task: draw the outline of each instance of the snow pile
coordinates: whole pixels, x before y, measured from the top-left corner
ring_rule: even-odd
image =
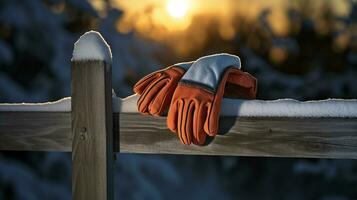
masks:
[[[21,112],[71,112],[71,97],[67,97],[54,102],[36,103],[1,103],[0,106],[0,112],[12,112],[16,111]],[[122,104],[122,99],[115,96],[113,96],[113,111],[118,113]],[[126,101],[124,105],[130,104],[130,101]],[[126,110],[125,108],[122,109]],[[136,101],[135,104],[136,106]]]
[[[221,110],[221,116],[259,117],[357,117],[357,99],[352,99],[348,100],[342,99],[331,99],[316,101],[306,101],[304,102],[291,99],[283,99],[264,101],[266,100],[251,100],[229,99],[223,99]],[[46,112],[71,112],[71,98],[68,97],[54,102],[42,103],[26,103],[4,104],[0,104],[0,111],[23,111]],[[113,112],[118,113],[137,113],[137,103],[139,96],[137,95],[133,95],[122,99],[113,95]]]
[[[82,35],[74,45],[73,56],[71,60],[73,61],[84,60],[102,60],[108,62],[106,63],[111,63],[112,59],[112,55],[110,47],[104,39],[99,32],[93,31],[89,31]]]
[[[137,107],[137,102],[139,98],[139,95],[132,95],[125,98],[121,99],[118,109],[119,110],[114,110],[114,112],[129,113],[134,113],[138,112]]]
[[[71,110],[71,97],[67,97],[54,102],[38,103],[4,103],[0,104],[0,112],[23,111],[26,112],[28,111],[37,112],[70,112]]]
[[[291,99],[282,99],[266,101],[262,100],[246,100],[228,99],[224,99],[222,104],[221,111],[221,116],[231,116],[254,117],[357,117],[357,99],[350,100],[340,99],[331,99],[315,101],[306,101],[304,102]]]
[[[344,99],[331,99],[315,101],[299,101],[291,99],[265,100],[252,100],[230,99],[225,98],[222,102],[221,111],[220,115],[223,116],[257,117],[357,117],[357,99],[346,100]],[[133,113],[138,112],[136,103],[139,97],[138,95],[133,95],[126,98],[122,99],[119,111],[125,113]]]
[[[0,112],[55,112],[71,112],[71,97],[67,97],[54,102],[36,103],[0,103]],[[137,112],[137,109],[132,106],[136,105],[136,100],[132,98],[126,98],[122,100],[121,98],[114,96],[112,98],[113,105],[112,107],[114,112],[118,112],[122,109],[122,112],[129,112],[135,110],[134,112]],[[127,99],[129,100],[124,100]]]

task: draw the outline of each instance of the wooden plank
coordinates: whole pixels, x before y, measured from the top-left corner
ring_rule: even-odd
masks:
[[[120,124],[121,152],[140,153],[166,153],[177,154],[222,155],[261,156],[294,157],[337,158],[356,158],[357,147],[357,118],[312,118],[308,119],[300,118],[234,118],[226,117],[221,120],[221,128],[223,133],[230,129],[228,133],[216,137],[205,147],[187,146],[180,144],[176,136],[167,130],[165,118],[155,118],[138,114],[122,113],[120,117]],[[0,150],[55,151],[71,151],[70,113],[34,112],[0,112]],[[117,152],[119,147],[119,114],[114,112],[113,116],[114,144]]]
[[[181,144],[176,135],[170,132],[166,127],[166,118],[163,117],[157,118],[135,114],[122,113],[120,116],[119,128],[120,126],[120,152],[134,153],[173,154],[217,155],[242,156],[263,156],[286,157],[330,158],[342,158],[357,159],[357,118],[351,118],[263,118],[244,118],[222,117],[220,121],[220,133],[223,134],[217,136],[205,146],[201,147],[193,145],[187,146]]]
[[[71,115],[71,112],[40,112],[18,111],[10,112],[0,112],[0,151],[47,151],[68,152],[72,151]],[[114,152],[119,152],[119,113],[113,113],[113,146]]]
[[[77,61],[72,63],[72,131],[73,135],[72,156],[72,161],[73,165],[72,172],[72,198],[77,200],[82,199],[90,200],[107,199],[113,199],[112,166],[113,153],[112,138],[112,113],[111,68],[103,61]]]
[[[0,150],[27,151],[64,151],[66,152],[71,151],[72,147],[71,130],[71,113],[67,112],[0,112]]]

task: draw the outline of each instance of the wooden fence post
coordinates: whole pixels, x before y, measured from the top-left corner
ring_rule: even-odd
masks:
[[[113,199],[113,184],[112,169],[113,152],[112,109],[112,90],[111,63],[107,61],[91,59],[78,60],[72,59],[72,114],[72,132],[73,136],[72,151],[72,198],[75,200],[109,200]]]

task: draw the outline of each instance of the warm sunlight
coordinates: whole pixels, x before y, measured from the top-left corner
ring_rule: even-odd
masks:
[[[184,17],[187,13],[189,6],[187,1],[185,0],[168,0],[166,7],[167,11],[168,11],[169,15],[175,18],[180,18]]]
[[[190,54],[190,49],[198,49],[208,44],[214,44],[213,38],[218,38],[227,41],[233,41],[245,34],[251,45],[258,48],[262,45],[258,39],[253,37],[250,33],[255,32],[263,33],[258,37],[267,37],[266,34],[272,34],[276,36],[286,36],[295,31],[299,31],[300,26],[296,24],[301,20],[290,13],[301,12],[311,16],[319,32],[326,32],[327,27],[323,20],[324,16],[320,12],[326,9],[322,6],[326,5],[325,0],[317,0],[310,4],[308,8],[312,10],[306,10],[302,0],[294,3],[289,3],[283,0],[275,0],[271,1],[261,0],[186,0],[111,0],[115,6],[124,12],[117,22],[119,32],[124,33],[134,32],[144,38],[158,41],[173,48],[179,54]],[[340,16],[346,15],[350,10],[347,1],[331,1],[330,9]],[[285,57],[279,47],[271,50],[269,54],[272,60],[281,62]],[[257,31],[268,26],[271,33]],[[90,0],[93,1],[101,1],[99,0]]]

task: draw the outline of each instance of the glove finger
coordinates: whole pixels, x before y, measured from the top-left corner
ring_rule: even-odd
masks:
[[[232,84],[239,85],[242,87],[249,88],[253,87],[256,81],[256,78],[255,78],[251,75],[248,73],[237,70],[233,70],[228,76],[227,78],[227,82]]]
[[[201,103],[201,106],[200,104],[198,110],[197,108],[194,114],[193,129],[194,133],[193,131],[194,138],[193,139],[193,143],[197,145],[202,145],[205,143],[206,135],[205,131],[204,130],[204,126],[207,116],[207,107],[204,105],[206,104]]]
[[[152,73],[146,76],[141,79],[134,85],[133,89],[136,94],[140,94],[141,95],[150,83],[156,79],[158,79],[161,75],[161,73],[155,72],[156,73]]]
[[[207,116],[205,121],[204,130],[209,136],[214,136],[217,134],[218,130],[219,117],[219,113],[217,113],[217,107],[216,109],[217,104],[208,103],[207,108]],[[219,107],[220,105],[220,104],[218,105]]]
[[[177,133],[177,125],[178,119],[179,103],[180,99],[176,101],[171,103],[168,114],[167,119],[167,126],[172,132]]]
[[[224,96],[230,98],[239,98],[250,99],[254,99],[256,96],[257,90],[256,92],[257,86],[257,79],[248,73],[244,72],[238,71],[233,70],[228,76],[227,79],[227,83],[226,81]]]
[[[167,83],[156,96],[151,102],[149,106],[149,110],[148,110],[151,115],[158,116],[163,114],[169,106],[174,92],[176,87],[176,84],[172,84],[174,83],[171,81]]]
[[[190,145],[193,139],[193,117],[195,109],[195,105],[193,101],[188,102],[187,111],[184,112],[184,115],[182,127],[181,129],[182,131],[180,135],[186,140],[186,143],[184,144]]]
[[[158,79],[147,87],[144,92],[140,97],[137,103],[139,112],[146,113],[148,112],[148,107],[151,102],[153,99],[161,89],[167,82],[168,79],[163,77],[159,79]]]
[[[186,144],[187,144],[187,140],[185,132],[185,120],[188,108],[188,103],[181,99],[180,99],[179,103],[178,112],[177,126],[178,130],[178,135],[180,139],[181,143]]]

